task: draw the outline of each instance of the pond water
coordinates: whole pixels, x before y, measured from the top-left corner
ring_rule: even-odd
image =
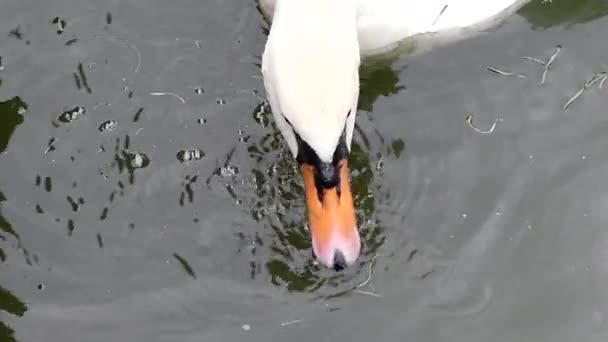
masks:
[[[272,120],[258,70],[267,30],[254,1],[225,0],[191,1],[93,0],[2,1],[0,15],[0,341],[351,341],[607,341],[608,271],[608,183],[602,177],[608,173],[608,82],[604,83],[607,67],[608,2],[601,0],[534,0],[499,25],[460,42],[409,55],[390,56],[366,62],[363,68],[361,96],[352,156],[353,188],[365,248],[357,265],[339,273],[314,264],[305,221],[301,176]]]

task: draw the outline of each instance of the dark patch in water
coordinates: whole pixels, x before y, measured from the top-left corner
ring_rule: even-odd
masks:
[[[9,141],[17,126],[23,123],[24,117],[22,113],[26,111],[28,107],[26,103],[22,101],[19,97],[14,97],[9,100],[0,102],[0,153],[5,151]]]
[[[79,77],[81,81],[84,88],[86,89],[87,93],[92,93],[92,90],[89,85],[88,82],[87,78],[84,71],[83,64],[81,63],[79,63],[77,68]]]
[[[140,107],[135,114],[133,120],[133,122],[138,122],[142,113],[143,113],[144,108],[142,107]]]
[[[181,265],[188,275],[189,275],[193,278],[196,279],[196,276],[193,269],[187,261],[187,260],[182,257],[178,254],[177,253],[173,253],[174,258],[178,260]]]

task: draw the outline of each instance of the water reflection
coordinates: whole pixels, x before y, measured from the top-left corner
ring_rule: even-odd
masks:
[[[603,0],[554,0],[550,1],[538,0],[534,0],[519,10],[518,14],[526,18],[532,24],[534,28],[541,28],[545,29],[555,26],[569,24],[579,24],[591,21],[602,17],[608,15],[608,3]]]
[[[27,105],[19,97],[15,97],[6,101],[0,103],[0,160],[5,151],[12,135],[17,127],[22,123],[24,119],[23,115],[27,109]],[[0,189],[0,262],[4,263],[8,257],[2,248],[3,245],[10,243],[10,239],[16,239],[18,248],[22,249],[19,235],[2,214],[2,208],[6,198]],[[27,309],[26,305],[18,298],[6,289],[0,286],[0,312],[4,311],[6,313],[21,317]],[[10,342],[15,341],[13,329],[5,323],[0,320],[0,340]],[[23,249],[29,264],[29,258],[25,249]]]
[[[5,312],[14,316],[23,317],[23,316],[27,310],[26,304],[9,291],[1,286],[0,287],[0,312]],[[12,342],[16,342],[16,339],[14,337],[14,330],[9,326],[1,321],[0,322],[0,341]]]

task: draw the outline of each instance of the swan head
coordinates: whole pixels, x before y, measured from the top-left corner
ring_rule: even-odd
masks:
[[[339,270],[351,265],[359,256],[361,243],[356,221],[355,210],[351,189],[348,162],[355,121],[359,89],[359,77],[358,72],[360,61],[356,27],[356,16],[352,0],[277,0],[272,23],[262,62],[262,71],[268,100],[276,123],[299,166],[304,183],[308,222],[315,257],[324,265]]]

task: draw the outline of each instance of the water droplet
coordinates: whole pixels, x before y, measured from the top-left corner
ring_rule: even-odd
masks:
[[[583,160],[586,160],[587,158],[588,157],[584,155],[580,158]]]
[[[196,160],[198,160],[205,156],[204,152],[202,150],[198,149],[193,149],[189,150],[180,150],[177,154],[177,159],[181,162],[186,162]]]
[[[242,328],[244,331],[249,331],[251,328],[252,327],[248,324],[244,324],[243,323]]]
[[[467,218],[467,214],[465,213],[464,213],[461,215],[463,219],[466,219]]]
[[[118,126],[118,122],[115,120],[110,120],[103,122],[99,127],[99,131],[102,132],[106,132],[111,130],[117,127]]]
[[[199,95],[204,93],[205,92],[203,88],[202,87],[198,87],[194,89],[195,94]]]
[[[226,101],[225,100],[221,98],[217,98],[216,101],[217,104],[220,105],[225,105]]]
[[[0,55],[0,71],[4,70],[4,65],[2,63],[2,58]]]
[[[37,285],[37,289],[41,291],[44,290],[45,286],[45,285],[41,283]]]
[[[58,118],[59,121],[64,123],[68,123],[72,122],[82,115],[83,115],[87,112],[85,108],[81,106],[77,106],[60,114]]]
[[[205,124],[207,121],[207,119],[203,118],[199,118],[198,120],[197,118],[197,123],[201,125]]]

